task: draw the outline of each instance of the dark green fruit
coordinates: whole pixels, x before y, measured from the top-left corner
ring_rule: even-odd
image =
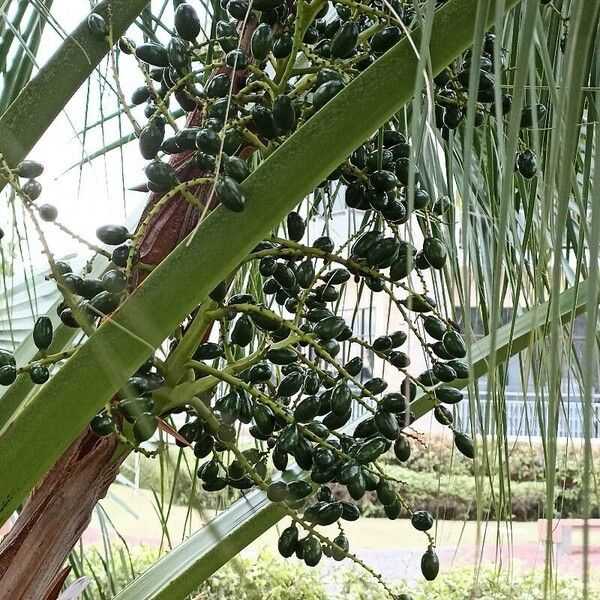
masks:
[[[414,528],[420,531],[426,531],[430,530],[433,526],[434,520],[431,514],[425,511],[417,511],[412,514],[411,518],[411,522]]]
[[[519,172],[525,179],[531,179],[536,175],[537,171],[537,163],[535,155],[529,148],[523,151],[518,153],[517,156],[516,165]]]
[[[463,361],[457,359],[453,359],[446,364],[453,369],[456,373],[456,377],[459,379],[467,379],[469,376],[469,369],[467,364]]]
[[[122,244],[129,239],[129,232],[126,227],[119,225],[106,225],[99,227],[96,231],[96,237],[104,244],[117,246]]]
[[[169,42],[167,48],[167,52],[169,63],[173,69],[181,73],[185,73],[190,71],[190,60],[188,52],[188,43],[179,37],[173,37]]]
[[[130,254],[131,249],[129,245],[123,245],[114,249],[111,256],[111,259],[114,264],[119,267],[124,268],[127,266],[127,262]],[[132,253],[134,254],[132,264],[136,264],[138,258],[136,253]]]
[[[398,501],[396,491],[390,481],[384,479],[380,479],[376,489],[377,498],[383,506],[388,506],[392,505]]]
[[[400,503],[397,499],[395,502],[389,505],[384,506],[384,511],[388,519],[393,520],[397,519],[400,515],[401,511],[401,507]]]
[[[298,392],[302,386],[304,379],[303,373],[299,372],[292,372],[284,377],[280,382],[277,391],[277,395],[281,397],[291,397],[298,393]]]
[[[39,214],[41,219],[46,222],[53,222],[57,218],[58,214],[57,208],[50,204],[42,204],[39,208]]]
[[[338,502],[334,502],[332,503],[328,503],[320,507],[316,514],[315,519],[317,524],[323,526],[327,526],[332,524],[342,517],[343,511],[342,505]]]
[[[46,350],[50,345],[53,338],[53,326],[51,321],[48,317],[42,316],[36,320],[33,330],[33,337],[34,343],[39,350]]]
[[[387,51],[401,39],[402,33],[398,27],[394,26],[387,26],[374,34],[371,39],[370,44],[372,51],[377,54],[381,54]]]
[[[343,510],[341,519],[348,521],[356,521],[360,516],[360,512],[359,508],[355,505],[349,502],[345,501],[340,502]]]
[[[90,277],[83,279],[79,288],[79,294],[86,299],[90,300],[102,292],[105,291],[103,283],[100,279]]]
[[[472,439],[467,435],[463,433],[455,431],[454,434],[454,443],[459,452],[468,458],[473,459],[474,457],[474,448]]]
[[[78,328],[79,325],[72,312],[70,308],[66,308],[61,311],[59,316],[63,324],[68,327],[73,328]]]
[[[278,552],[285,558],[289,558],[294,554],[298,540],[298,528],[294,525],[292,525],[284,529],[279,538],[278,543]]]
[[[169,191],[176,181],[176,176],[174,168],[170,164],[160,161],[151,161],[145,168],[145,173],[149,182],[153,187],[153,191]]]
[[[423,555],[421,561],[421,569],[422,573],[426,580],[431,581],[435,580],[439,572],[439,559],[433,548],[429,548]]]
[[[152,398],[142,397],[140,398],[126,398],[120,401],[117,405],[117,409],[122,416],[128,421],[133,422],[140,414],[147,412],[152,412],[154,405]]]
[[[351,249],[351,256],[354,258],[366,258],[369,251],[373,246],[383,239],[383,234],[378,231],[371,231],[360,236],[353,245]]]
[[[399,281],[407,276],[415,267],[415,257],[416,249],[409,243],[401,241],[396,258],[390,266],[390,277],[395,281]]]
[[[230,155],[234,154],[240,146],[242,142],[243,138],[242,132],[238,129],[234,128],[229,128],[225,133],[225,137],[223,140],[223,152]]]
[[[318,322],[313,329],[313,333],[317,339],[324,341],[332,340],[338,336],[342,332],[346,325],[345,321],[342,317],[336,316],[331,316],[323,319]]]
[[[151,42],[147,42],[136,47],[135,52],[136,56],[142,61],[153,66],[160,67],[169,67],[168,54],[166,48],[159,44]]]
[[[313,247],[322,251],[326,253],[332,253],[335,247],[333,240],[328,236],[323,236],[316,239],[313,243]]]
[[[451,425],[454,421],[452,413],[445,407],[441,405],[439,405],[434,408],[434,417],[440,424],[445,425]]]
[[[349,548],[349,542],[344,534],[340,533],[332,542],[336,545],[331,549],[332,554],[332,558],[337,561],[343,560],[346,556],[348,552]]]
[[[164,129],[157,126],[153,120],[149,124],[142,129],[139,135],[139,144],[140,152],[144,158],[148,160],[153,159],[161,148],[162,143],[164,139]]]
[[[115,426],[113,421],[109,414],[104,413],[95,416],[90,423],[90,428],[93,433],[99,437],[103,437],[112,434],[115,430]]]
[[[453,330],[449,330],[443,335],[442,342],[447,352],[454,358],[462,358],[466,356],[467,350],[465,342],[462,336],[457,332]]]
[[[362,444],[358,449],[355,456],[356,461],[362,464],[367,464],[377,459],[386,449],[386,442],[381,438],[374,438]]]
[[[313,261],[307,258],[299,264],[296,270],[296,278],[297,282],[301,287],[305,289],[309,288],[313,281],[315,276],[315,270],[314,266]]]
[[[303,237],[305,232],[306,226],[305,222],[301,215],[295,211],[291,211],[288,215],[286,220],[288,236],[291,241],[299,242]]]
[[[359,31],[358,25],[354,21],[350,20],[343,23],[332,38],[331,43],[331,58],[345,58],[353,51],[356,45]]]
[[[34,179],[29,179],[22,187],[22,191],[30,200],[34,201],[38,199],[42,192],[42,186],[38,181]]]
[[[378,377],[374,377],[367,381],[363,384],[366,389],[370,392],[375,395],[382,393],[388,386],[387,382],[382,379]]]
[[[231,80],[229,76],[223,73],[220,73],[210,80],[205,89],[206,95],[210,98],[226,98],[229,94],[231,87]]]
[[[298,442],[299,437],[299,433],[297,428],[295,424],[289,424],[284,427],[281,431],[279,435],[279,440],[278,444],[282,451],[292,453],[295,449]]]
[[[393,345],[392,337],[388,336],[381,336],[377,338],[372,342],[372,347],[374,351],[381,352],[386,352],[392,349]]]
[[[150,97],[154,95],[153,89],[145,85],[137,88],[133,93],[131,99],[132,104],[135,106],[142,104],[147,101]]]
[[[317,394],[319,390],[321,385],[321,381],[319,376],[317,372],[313,371],[308,371],[305,376],[303,387],[303,392],[306,394]]]
[[[251,174],[251,170],[247,162],[240,158],[235,156],[223,158],[223,164],[226,174],[239,183],[241,183]]]
[[[279,135],[279,131],[275,122],[272,111],[263,105],[257,104],[251,110],[251,114],[254,125],[260,134],[269,140],[274,139]]]
[[[277,8],[283,4],[285,0],[253,0],[252,7],[254,10],[263,11],[273,10]]]
[[[218,40],[223,52],[227,53],[238,48],[239,44],[239,40],[235,23],[229,22],[225,20],[219,20],[216,25],[216,33]],[[225,97],[223,95],[217,97]]]
[[[44,365],[36,365],[31,368],[30,372],[30,376],[31,380],[34,384],[42,384],[49,380],[49,372],[48,368]]]
[[[407,339],[407,334],[400,330],[390,333],[390,337],[392,340],[392,348],[396,348],[403,345]]]
[[[227,65],[233,69],[243,70],[247,68],[250,63],[250,59],[247,54],[243,50],[239,49],[235,49],[228,52],[225,61]]]
[[[309,482],[305,481],[293,481],[288,484],[288,494],[291,499],[297,500],[305,498],[309,496],[313,493],[313,486]]]
[[[134,439],[139,443],[146,441],[153,436],[157,428],[158,419],[155,415],[149,412],[146,412],[139,415],[135,420],[133,426]]]
[[[370,175],[369,179],[372,184],[376,190],[387,192],[391,191],[395,189],[398,183],[397,179],[393,172],[381,169],[374,172]]]
[[[262,61],[267,58],[268,54],[271,52],[273,45],[273,36],[271,28],[267,23],[261,23],[256,28],[251,38],[251,49],[253,57],[257,60]]]
[[[262,434],[268,435],[272,433],[275,426],[275,417],[272,411],[269,407],[262,404],[254,404],[252,411],[253,417],[257,427]]]
[[[434,354],[439,358],[445,360],[449,360],[454,357],[450,354],[449,354],[442,342],[438,341],[433,344],[431,344],[431,348]]]
[[[455,404],[459,402],[463,399],[463,395],[461,391],[455,388],[447,386],[441,386],[432,391],[438,400],[447,404]]]
[[[297,358],[297,354],[290,348],[271,348],[267,353],[267,359],[274,364],[281,365],[285,365],[290,364],[296,362]]]
[[[210,492],[214,492],[223,490],[228,484],[228,481],[224,478],[218,477],[211,481],[203,483],[202,486],[203,490]],[[230,484],[231,486],[231,481]]]
[[[431,369],[432,374],[440,381],[445,382],[453,382],[456,378],[456,371],[452,367],[445,363],[436,362]]]
[[[196,130],[194,142],[196,147],[203,152],[211,155],[215,155],[221,150],[221,139],[215,130],[205,127]]]
[[[262,383],[270,380],[272,376],[272,370],[268,363],[259,363],[252,366],[248,374],[248,378],[251,383]]]
[[[183,39],[191,42],[195,41],[201,30],[201,22],[195,10],[190,4],[183,2],[176,9],[174,17],[174,24],[178,35]]]
[[[109,33],[109,28],[103,16],[97,13],[89,13],[87,20],[87,25],[89,29],[92,33],[98,37],[102,38],[106,37]]]
[[[410,458],[411,450],[409,440],[404,435],[400,435],[396,440],[393,447],[394,453],[397,459],[401,462],[406,462]]]
[[[317,565],[320,561],[322,556],[322,549],[320,541],[316,538],[312,537],[308,537],[304,542],[303,547],[302,557],[306,565],[313,567]]]
[[[541,122],[545,117],[547,112],[546,106],[538,102],[534,107],[528,106],[523,108],[521,116],[521,122],[520,124],[522,128],[528,128],[533,126],[535,113],[539,125]]]
[[[323,447],[317,447],[313,453],[313,457],[314,463],[318,468],[323,469],[327,469],[333,466],[335,462],[335,456],[332,451],[327,448]]]
[[[282,481],[278,481],[270,484],[267,489],[267,495],[268,499],[272,502],[280,502],[286,499],[288,492],[288,487],[286,483]]]
[[[318,87],[313,96],[313,106],[315,110],[319,110],[345,87],[345,84],[341,81],[337,80],[333,80],[325,83]]]
[[[442,241],[434,237],[429,237],[424,239],[423,246],[423,254],[428,263],[435,269],[442,269],[445,263],[447,256],[446,249]]]
[[[422,294],[410,294],[406,299],[400,302],[408,309],[413,311],[421,313],[430,312],[434,308],[436,304],[434,300]]]
[[[224,356],[224,350],[222,345],[218,343],[212,342],[204,342],[198,346],[193,356],[194,360],[212,360]]]
[[[380,408],[388,412],[395,413],[400,413],[406,411],[408,404],[406,399],[404,395],[400,393],[395,392],[393,393],[389,393],[384,396],[379,403]]]
[[[294,419],[299,422],[305,422],[310,421],[318,415],[320,406],[320,399],[316,396],[312,395],[305,398],[297,405],[294,411]]]
[[[281,262],[277,264],[275,270],[273,274],[274,279],[280,284],[280,286],[287,290],[293,290],[296,285],[296,279],[294,271],[290,265]]]
[[[274,99],[272,114],[277,127],[281,130],[286,132],[294,129],[296,122],[296,111],[292,100],[286,95],[279,95]]]
[[[127,277],[123,272],[112,269],[103,274],[101,282],[105,289],[112,294],[120,294],[126,291],[127,285]]]
[[[232,17],[240,21],[244,19],[248,13],[249,9],[249,2],[246,0],[229,0],[227,3],[227,10]]]
[[[346,372],[350,375],[354,377],[358,376],[361,372],[363,368],[363,361],[361,357],[357,356],[345,363],[343,367]]]
[[[90,300],[88,306],[90,315],[94,317],[111,314],[119,305],[120,300],[119,297],[107,291],[104,291],[99,293]]]
[[[248,314],[244,314],[239,317],[234,326],[231,335],[231,341],[232,343],[241,347],[245,347],[251,343],[254,335],[254,325]]]
[[[396,258],[398,254],[400,246],[397,240],[391,236],[379,241],[370,248],[366,256],[366,260],[368,265],[379,268],[385,268],[390,266]]]
[[[34,179],[42,175],[44,169],[43,165],[35,161],[31,160],[25,160],[18,164],[15,170],[16,174],[21,178]]]
[[[399,434],[399,426],[397,418],[392,414],[386,411],[378,410],[375,414],[374,419],[375,425],[380,434],[387,439],[393,441],[397,439]]]
[[[215,189],[217,196],[222,204],[228,209],[237,213],[244,211],[246,198],[238,184],[234,179],[228,176],[220,176],[215,186]]]
[[[442,340],[444,335],[448,329],[446,325],[441,320],[436,317],[432,316],[428,316],[423,319],[423,324],[426,332],[433,338],[438,340]]]
[[[340,381],[333,389],[331,396],[331,408],[332,412],[339,416],[345,415],[350,410],[352,401],[352,393],[349,387],[345,381]]]
[[[284,32],[274,43],[272,52],[275,58],[279,59],[288,57],[290,55],[293,48],[293,40],[292,36],[288,32]]]

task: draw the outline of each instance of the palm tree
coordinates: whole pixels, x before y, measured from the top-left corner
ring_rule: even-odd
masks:
[[[388,2],[369,8],[351,1],[339,3],[343,34],[333,36],[328,50],[302,51],[306,62],[271,56],[270,69],[248,66],[257,83],[249,84],[237,69],[224,94],[214,89],[251,50],[256,58],[271,42],[259,40],[256,13],[243,9],[238,33],[214,23],[225,15],[217,4],[208,12],[223,51],[232,37],[233,63],[225,64],[210,37],[195,45],[195,58],[212,67],[196,76],[209,96],[223,96],[228,105],[247,93],[250,111],[240,115],[245,137],[239,153],[245,157],[254,150],[255,169],[242,183],[206,176],[206,163],[189,163],[189,153],[174,153],[170,167],[154,160],[148,174],[153,192],[132,241],[140,249],[137,267],[131,252],[124,266],[131,291],[118,308],[98,305],[94,310],[107,315],[95,329],[66,288],[66,280],[47,249],[52,274],[65,294],[66,311],[85,330],[86,342],[73,346],[74,333],[63,325],[56,330],[52,346],[36,355],[4,395],[0,409],[0,513],[3,522],[20,507],[18,522],[0,547],[0,589],[12,597],[41,597],[59,590],[66,574],[61,565],[88,523],[93,508],[115,478],[122,460],[146,438],[141,425],[167,427],[168,414],[183,407],[202,422],[205,434],[233,454],[248,478],[274,500],[281,484],[266,482],[259,469],[245,458],[223,420],[226,409],[212,410],[210,398],[226,383],[289,421],[286,435],[298,435],[297,422],[271,399],[278,397],[264,380],[242,377],[244,370],[261,362],[270,344],[281,350],[301,341],[314,351],[300,360],[327,382],[332,369],[363,391],[355,395],[373,412],[372,392],[335,360],[336,345],[325,332],[318,342],[279,315],[239,297],[234,309],[264,332],[285,325],[287,337],[261,333],[244,353],[245,344],[228,345],[230,311],[222,307],[223,294],[253,290],[254,296],[265,301],[253,257],[307,258],[350,270],[375,293],[381,287],[427,355],[421,322],[406,312],[429,301],[452,331],[452,321],[463,320],[470,377],[452,380],[455,387],[468,387],[471,423],[486,419],[477,379],[488,373],[487,392],[496,433],[475,443],[457,430],[456,446],[488,467],[475,472],[480,487],[491,468],[506,477],[505,366],[506,357],[518,355],[523,376],[539,398],[546,445],[548,527],[552,527],[558,418],[561,407],[561,370],[567,369],[580,384],[585,446],[583,480],[589,510],[591,458],[592,394],[597,366],[596,327],[587,327],[585,356],[578,356],[568,324],[585,310],[589,323],[596,323],[598,291],[598,193],[595,176],[596,69],[595,54],[599,7],[581,0],[568,3],[428,1],[412,8]],[[340,188],[332,174],[343,163],[344,188],[365,177],[360,160],[345,162],[368,138],[375,167],[368,184],[385,188],[385,129],[404,133],[411,143],[396,172],[405,185],[404,209],[415,214],[401,234],[418,246],[426,239],[442,240],[449,260],[409,256],[407,269],[442,266],[402,287],[379,285],[376,258],[366,265],[330,248],[297,243],[288,218],[285,238],[272,235],[300,202],[309,213],[330,217],[332,199]],[[14,171],[63,107],[107,54],[109,66],[134,50],[128,42],[113,46],[136,18],[146,41],[155,39],[158,26],[171,32],[163,5],[151,13],[144,1],[104,0],[76,30],[31,81],[26,67],[11,77],[0,125],[3,185],[9,183],[35,223],[37,213]],[[243,545],[286,514],[307,528],[318,549],[329,544],[289,503],[269,503],[257,491],[257,505],[245,514],[238,545],[183,546],[137,581],[128,597],[184,597]],[[165,384],[153,393],[153,409],[131,427],[115,414],[116,397],[149,356],[168,339],[176,342],[158,367]],[[286,94],[303,101],[300,124],[292,122],[293,135],[281,136],[283,120],[273,136],[251,105]],[[293,3],[292,56],[326,29],[308,31],[324,5],[323,1]],[[190,87],[180,98],[188,129],[204,124],[204,97]],[[410,408],[416,418],[438,406],[440,397],[422,377]],[[225,355],[215,367],[201,361],[197,349],[219,327]],[[51,363],[70,356],[44,385],[33,388],[30,372],[39,361]],[[382,211],[368,210],[356,233],[382,228]],[[320,80],[329,52],[345,80]],[[368,40],[376,61],[362,64],[352,50]],[[87,426],[101,410],[108,435],[100,437]],[[39,23],[53,23],[51,3],[36,4]],[[19,65],[38,48],[40,24],[27,54],[21,39]],[[482,323],[483,339],[473,344],[472,310]],[[212,558],[190,577],[190,547],[195,560]],[[113,87],[126,117],[131,116],[117,79]],[[157,97],[154,117],[174,119]],[[426,210],[422,190],[434,197],[449,196]],[[137,50],[138,59],[161,65],[162,55],[155,59]],[[505,306],[513,308],[509,323],[500,327]],[[409,295],[432,289],[433,301]],[[151,135],[133,122],[134,133],[143,139]],[[385,35],[396,36],[388,51],[382,32],[389,21]],[[350,16],[363,13],[360,34]],[[431,537],[425,559],[435,562]],[[297,467],[285,477],[307,477]],[[11,8],[17,15],[27,3],[17,2]],[[389,348],[375,351],[389,362]],[[264,13],[270,3],[254,2]],[[225,512],[222,527],[232,527]],[[342,446],[338,459],[349,460]],[[177,48],[169,47],[170,65]],[[402,219],[391,219],[393,232]]]

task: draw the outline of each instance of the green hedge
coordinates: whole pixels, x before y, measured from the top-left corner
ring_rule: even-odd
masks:
[[[263,554],[255,559],[239,558],[223,567],[198,590],[194,596],[203,600],[348,600],[381,600],[384,596],[381,589],[362,569],[346,562],[347,568],[336,569],[332,572],[323,568],[310,569],[295,559],[285,561],[269,554]],[[483,565],[475,582],[473,568],[464,566],[454,567],[448,572],[443,572],[433,583],[426,583],[419,576],[417,583],[396,582],[393,586],[395,592],[409,592],[414,600],[539,600],[544,600],[543,569],[509,579],[505,573],[499,574],[493,565]],[[94,582],[86,591],[85,600],[104,600],[113,596],[131,580],[131,568],[138,575],[156,559],[154,553],[144,548],[137,548],[131,554],[131,561],[123,555],[122,548],[113,545],[112,556],[122,558],[111,564],[109,576],[108,564],[93,548],[86,551],[86,566],[83,574],[93,576]],[[551,597],[555,600],[572,600],[583,597],[582,584],[575,578],[561,577],[553,582]],[[587,600],[600,600],[600,591],[593,589]]]
[[[509,495],[506,490],[504,499],[501,503],[499,480],[495,478],[492,486],[487,478],[483,480],[482,489],[477,491],[475,478],[471,475],[441,474],[416,472],[406,467],[388,466],[386,471],[396,479],[403,482],[399,487],[401,495],[414,510],[427,510],[441,519],[458,520],[477,518],[477,503],[482,513],[482,519],[506,518],[510,516],[516,521],[531,521],[544,517],[546,487],[544,482],[512,482]],[[563,517],[576,517],[581,515],[583,502],[580,489],[577,485],[566,493],[558,488],[555,495]],[[386,517],[382,507],[375,499],[374,493],[365,495],[358,503],[365,517]],[[591,508],[593,517],[600,515],[600,497],[595,486],[591,491]],[[340,499],[351,500],[343,486],[335,486],[336,496]]]

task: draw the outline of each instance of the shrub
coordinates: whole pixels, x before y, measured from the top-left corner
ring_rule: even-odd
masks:
[[[451,571],[442,573],[434,582],[429,583],[420,581],[414,584],[400,583],[393,588],[396,593],[410,593],[412,600],[484,600],[544,600],[549,596],[555,600],[572,600],[584,597],[582,582],[572,577],[561,576],[551,581],[551,587],[547,597],[544,590],[544,569],[511,576],[504,572],[499,573],[494,565],[483,565],[476,578],[473,567],[461,566],[453,567]],[[345,573],[342,589],[339,597],[355,600],[378,600],[382,598],[381,588],[371,581],[367,581],[357,570],[352,569]],[[600,600],[600,590],[590,590],[587,600]]]
[[[323,572],[319,569],[310,569],[298,561],[285,561],[268,553],[263,553],[254,559],[238,557],[223,567],[203,584],[192,596],[205,600],[257,600],[327,600],[329,597],[323,582]],[[136,577],[154,563],[158,559],[157,551],[143,546],[135,547],[127,556],[122,545],[113,544],[109,553],[113,558],[112,562],[107,561],[105,555],[93,547],[85,549],[85,562],[82,573],[77,572],[77,576],[90,575],[94,580],[85,595],[85,600],[102,600],[112,597],[133,580],[132,570]]]
[[[197,590],[192,597],[203,600],[355,600],[380,600],[385,597],[380,586],[360,568],[352,565],[331,571],[326,567],[311,569],[298,561],[285,561],[268,553],[263,553],[255,558],[238,558],[223,567]],[[476,580],[473,566],[453,566],[451,570],[443,573],[431,584],[419,579],[414,583],[394,582],[391,587],[396,593],[407,592],[415,600],[544,600],[544,581],[543,570],[510,576],[504,572],[498,573],[494,565],[482,565]],[[130,558],[124,556],[122,546],[111,546],[111,554],[124,560],[123,564],[105,562],[101,554],[93,548],[86,549],[84,574],[92,576],[95,581],[86,592],[86,600],[99,600],[112,597],[131,580],[131,565],[137,576],[157,559],[155,551],[142,547],[133,548]],[[583,587],[580,581],[571,577],[560,577],[552,583],[551,595],[554,600],[572,600],[583,597]],[[600,600],[600,590],[591,590],[587,600]],[[111,565],[110,576],[107,570]]]

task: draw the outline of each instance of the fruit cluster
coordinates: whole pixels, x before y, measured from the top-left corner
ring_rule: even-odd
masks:
[[[449,260],[445,228],[453,219],[453,203],[446,195],[434,200],[414,162],[416,151],[400,120],[394,117],[366,140],[319,185],[308,200],[310,214],[328,215],[333,199],[343,194],[347,207],[365,216],[361,227],[339,247],[326,235],[306,244],[308,226],[299,209],[290,213],[281,229],[257,245],[231,276],[173,333],[165,361],[151,356],[89,427],[98,436],[116,435],[139,450],[171,413],[185,413],[185,423],[177,431],[177,444],[191,447],[200,464],[197,473],[204,491],[263,489],[293,520],[279,538],[278,549],[285,558],[294,554],[313,567],[323,555],[359,562],[385,586],[383,580],[351,552],[341,522],[360,518],[355,504],[336,500],[331,485],[344,485],[354,501],[373,490],[391,520],[405,513],[429,541],[420,566],[428,581],[436,577],[440,566],[431,534],[433,516],[408,506],[401,494],[402,483],[388,476],[376,461],[389,450],[403,463],[411,454],[411,404],[418,396],[430,398],[436,420],[452,430],[456,449],[469,458],[475,456],[471,438],[455,428],[451,406],[463,400],[460,389],[469,375],[467,348],[457,323],[441,313],[430,289]],[[155,39],[138,45],[122,37],[113,51],[120,58],[137,61],[143,81],[126,105],[146,166],[147,188],[157,200],[134,233],[117,224],[98,228],[99,245],[88,245],[111,260],[102,278],[77,276],[66,262],[52,261],[52,274],[65,298],[57,310],[63,324],[92,332],[96,323],[114,311],[132,289],[132,273],[154,267],[140,261],[140,246],[147,226],[170,201],[188,202],[202,215],[211,208],[212,196],[229,211],[242,212],[249,201],[242,185],[253,169],[372,63],[403,40],[419,19],[413,3],[375,0],[364,4],[356,1],[224,0],[211,39],[201,39],[201,20],[191,3],[175,1],[174,34],[165,46]],[[462,132],[471,78],[477,87],[476,126],[483,127],[489,119],[508,115],[512,106],[511,95],[503,94],[497,107],[494,59],[506,62],[493,34],[487,34],[480,57],[468,50],[434,79],[435,122],[442,142]],[[386,295],[402,321],[400,328],[373,340],[359,338],[340,311],[348,286]],[[56,224],[56,208],[36,205],[42,166],[28,160],[17,167],[11,182],[33,214]],[[37,384],[48,380],[48,365],[67,356],[45,354],[53,338],[50,320],[41,316],[33,334],[41,355],[40,362],[23,367]],[[403,380],[393,390],[383,377],[363,377],[363,350],[372,353]],[[524,144],[516,159],[516,168],[526,180],[537,175],[536,156]],[[429,368],[412,373],[410,352],[403,350],[409,335],[418,341]],[[0,353],[0,384],[11,384],[18,372],[11,353]],[[525,129],[545,119],[545,106],[524,109],[520,125]],[[94,12],[88,22],[91,33],[110,42],[110,26]],[[241,450],[237,444],[240,428],[249,433],[256,446]],[[331,541],[317,529],[338,522],[341,532]],[[143,105],[144,125],[140,127],[132,115]],[[365,417],[354,421],[355,407],[361,406]],[[176,121],[181,115],[187,119],[183,128]]]

